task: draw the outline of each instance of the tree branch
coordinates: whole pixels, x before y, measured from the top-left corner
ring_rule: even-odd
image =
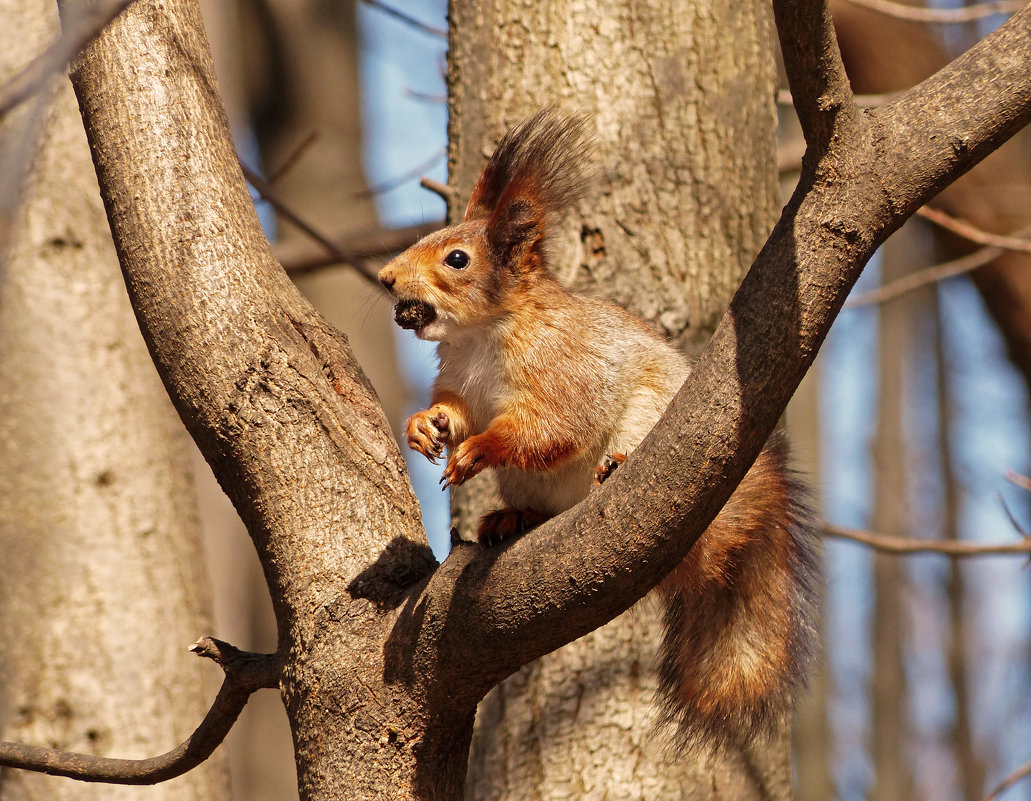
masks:
[[[140,0],[87,47],[71,73],[117,252],[133,308],[158,371],[180,416],[246,525],[269,585],[283,658],[282,693],[293,734],[299,783],[310,797],[332,796],[354,779],[350,757],[356,742],[374,744],[391,732],[419,739],[422,751],[454,742],[455,730],[471,729],[471,712],[443,707],[429,719],[410,715],[425,699],[401,684],[384,685],[384,631],[399,593],[435,567],[403,460],[378,399],[343,336],[324,321],[276,262],[260,225],[233,146],[196,0]],[[415,791],[418,755],[408,746],[381,750],[363,766],[363,781],[370,795]]]
[[[1031,255],[1031,241],[1019,238],[1000,235],[984,231],[964,220],[958,219],[939,209],[929,206],[924,206],[917,210],[917,215],[971,242],[1003,250],[1007,250]]]
[[[826,150],[833,138],[848,139],[855,135],[857,111],[854,97],[842,63],[829,7],[825,0],[793,0],[774,4],[774,8],[783,57],[791,94],[810,156],[816,160]]]
[[[888,0],[845,0],[853,5],[871,10],[900,19],[911,21],[938,24],[965,23],[996,15],[1013,13],[1025,5],[1025,0],[996,0],[992,2],[979,3],[955,9],[942,9],[914,6]]]
[[[883,552],[904,555],[919,553],[936,553],[954,557],[969,557],[999,555],[1031,555],[1031,538],[1024,536],[1021,541],[1009,543],[986,544],[951,540],[923,539],[886,535],[827,523],[822,523],[821,530],[827,536],[849,540],[866,545]]]
[[[191,736],[176,748],[160,756],[138,760],[101,757],[9,742],[0,742],[0,766],[17,768],[90,782],[135,785],[156,784],[179,776],[206,760],[229,732],[252,693],[259,689],[278,687],[280,668],[276,655],[243,652],[224,642],[206,636],[189,648],[199,655],[216,661],[225,671],[225,679],[207,715]]]
[[[245,165],[241,164],[244,176],[262,198],[269,202],[279,214],[293,224],[325,250],[325,257],[333,264],[347,264],[365,279],[379,288],[378,271],[374,270],[359,257],[338,248],[336,244],[306,221],[279,198],[274,188],[255,171]]]
[[[343,239],[333,239],[334,253],[329,253],[322,243],[296,239],[289,243],[274,243],[273,252],[286,271],[293,276],[344,263],[350,265],[365,259],[386,257],[404,250],[423,237],[437,230],[443,225],[443,221],[435,221],[398,229],[383,229]]]
[[[951,277],[969,272],[990,263],[1004,252],[1001,248],[985,247],[967,255],[950,261],[924,268],[884,284],[877,288],[851,297],[845,304],[845,308],[855,308],[885,302],[922,287]]]
[[[1007,789],[1031,775],[1031,761],[1028,761],[1009,774],[1002,780],[995,787],[982,801],[994,801]]]

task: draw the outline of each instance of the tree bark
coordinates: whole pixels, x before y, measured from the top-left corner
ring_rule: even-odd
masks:
[[[19,199],[0,258],[0,589],[0,738],[112,756],[143,757],[171,748],[199,723],[217,689],[216,674],[185,651],[210,625],[209,594],[187,461],[187,438],[154,371],[125,294],[74,96],[64,75],[56,75],[42,93],[0,124],[1,193]],[[46,0],[19,0],[0,12],[0,83],[33,56],[59,32],[55,6]],[[139,791],[84,784],[28,772],[8,771],[0,782],[0,799],[139,799]],[[217,756],[198,770],[150,792],[149,798],[216,799],[229,797],[223,760]]]
[[[591,194],[564,225],[561,251],[552,266],[565,284],[614,299],[643,317],[692,353],[700,350],[774,221],[777,204],[774,97],[776,76],[771,51],[771,17],[763,3],[684,5],[666,2],[644,4],[565,2],[542,5],[510,0],[451,4],[450,125],[452,183],[458,190],[450,215],[460,219],[471,188],[503,131],[547,103],[592,114],[597,131],[596,178]],[[470,765],[468,798],[787,798],[790,794],[789,750],[784,736],[771,749],[704,762],[675,755],[657,721],[655,660],[661,627],[655,603],[645,603],[592,634],[531,664],[501,685],[482,704]],[[467,536],[491,499],[458,491],[456,517]]]

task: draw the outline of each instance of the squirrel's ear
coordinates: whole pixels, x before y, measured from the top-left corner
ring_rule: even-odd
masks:
[[[471,194],[463,219],[465,221],[489,218],[492,213],[508,179],[508,175],[504,173],[503,165],[498,163],[495,158],[488,162]]]
[[[498,263],[514,269],[531,269],[539,264],[543,255],[544,240],[547,232],[547,210],[536,197],[518,182],[508,184],[498,201],[486,225],[486,237],[490,248]]]

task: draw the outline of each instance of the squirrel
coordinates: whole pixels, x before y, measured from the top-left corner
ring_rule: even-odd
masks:
[[[661,336],[617,304],[566,290],[550,272],[548,243],[562,217],[587,192],[590,148],[589,118],[547,108],[507,132],[486,165],[472,193],[462,221],[423,238],[383,267],[378,278],[395,301],[395,321],[421,339],[438,342],[439,369],[429,408],[409,417],[405,430],[408,445],[433,462],[449,451],[442,484],[456,487],[486,468],[494,469],[504,507],[483,517],[476,537],[485,546],[516,536],[573,506],[614,469],[651,429],[690,373],[689,361]],[[741,745],[772,732],[802,685],[814,638],[815,540],[802,484],[788,467],[784,438],[774,434],[728,502],[688,554],[659,586],[665,624],[658,676],[665,719],[675,726],[683,747]]]

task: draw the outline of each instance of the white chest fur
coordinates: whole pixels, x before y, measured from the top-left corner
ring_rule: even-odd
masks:
[[[508,378],[501,349],[490,337],[485,336],[481,338],[467,338],[458,343],[441,343],[438,348],[440,364],[438,386],[456,392],[465,402],[473,414],[473,433],[480,433],[499,412],[503,398],[508,395]]]

